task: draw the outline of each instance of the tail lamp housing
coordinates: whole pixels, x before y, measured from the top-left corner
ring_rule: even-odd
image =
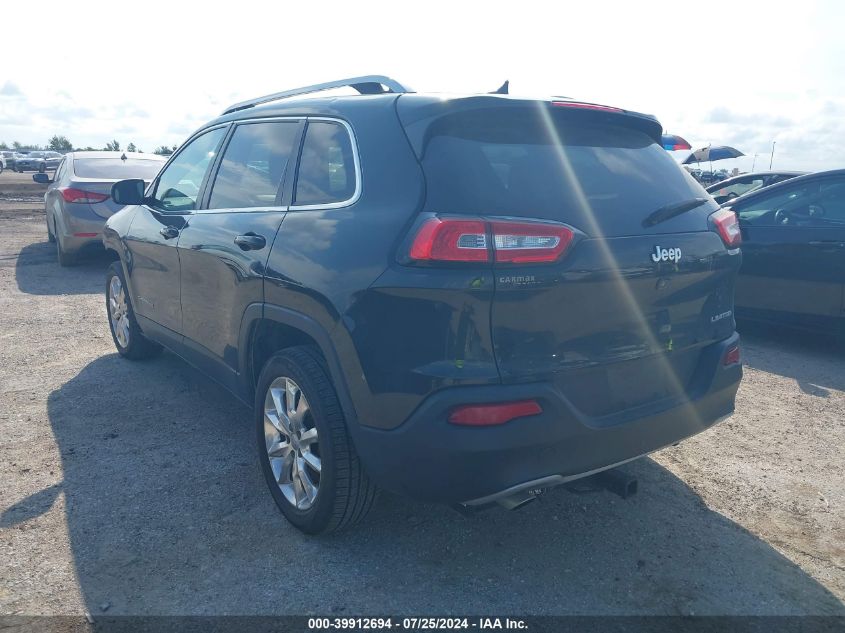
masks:
[[[741,230],[738,218],[735,212],[729,209],[723,208],[713,213],[709,217],[715,229],[719,234],[726,246],[730,249],[738,248],[742,242]]]
[[[59,190],[65,202],[72,203],[83,203],[93,204],[102,202],[109,199],[110,195],[94,192],[86,191],[70,187],[66,187],[64,188],[60,188]]]
[[[413,236],[407,256],[412,262],[464,262],[513,264],[522,263],[549,263],[559,260],[572,243],[576,233],[569,227],[558,223],[538,221],[525,221],[485,218],[429,217],[420,224]]]

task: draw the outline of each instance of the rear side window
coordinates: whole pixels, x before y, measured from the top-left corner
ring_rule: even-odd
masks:
[[[133,178],[140,178],[146,180],[152,180],[163,165],[164,161],[149,160],[128,158],[124,161],[117,158],[93,159],[73,159],[73,170],[75,175],[84,178],[98,178],[108,180],[119,180]]]
[[[600,234],[615,236],[643,233],[643,219],[662,206],[708,195],[674,160],[662,146],[644,131],[586,114],[575,116],[546,107],[510,107],[463,109],[411,125],[411,134],[426,177],[426,211],[479,215],[490,214],[555,220],[567,223],[594,236]],[[675,219],[673,230],[704,230],[707,222],[701,217],[717,208],[714,203]],[[425,129],[412,129],[423,124]]]
[[[352,200],[356,190],[356,173],[351,138],[345,126],[337,122],[311,121],[307,128],[299,165],[294,204],[299,206],[336,204]]]
[[[221,164],[215,179],[208,208],[242,208],[272,206],[276,204],[285,170],[299,135],[299,121],[277,121],[238,125],[223,155]]]

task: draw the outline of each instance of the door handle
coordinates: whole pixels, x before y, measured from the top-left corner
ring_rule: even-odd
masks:
[[[164,226],[159,232],[164,238],[169,240],[178,236],[180,231],[176,227],[170,226]]]
[[[233,242],[245,251],[250,250],[259,250],[265,247],[266,241],[264,237],[251,232],[245,234],[236,236]]]

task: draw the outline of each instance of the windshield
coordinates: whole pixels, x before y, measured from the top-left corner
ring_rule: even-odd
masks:
[[[152,180],[165,162],[156,160],[128,158],[124,161],[117,158],[92,159],[74,159],[74,172],[77,176],[85,178],[98,178],[112,180],[119,180],[133,178],[138,178],[146,180]]]

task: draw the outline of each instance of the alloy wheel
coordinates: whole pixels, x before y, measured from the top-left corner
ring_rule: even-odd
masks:
[[[279,377],[272,382],[266,393],[264,408],[264,427],[265,445],[272,473],[280,490],[290,504],[299,510],[308,510],[313,506],[319,492],[321,473],[321,461],[318,442],[318,434],[307,399],[298,385],[289,377]]]
[[[128,310],[128,305],[125,292],[120,279],[117,275],[113,275],[110,281],[109,288],[109,307],[111,326],[118,343],[124,349],[128,347],[130,336],[130,330]]]

